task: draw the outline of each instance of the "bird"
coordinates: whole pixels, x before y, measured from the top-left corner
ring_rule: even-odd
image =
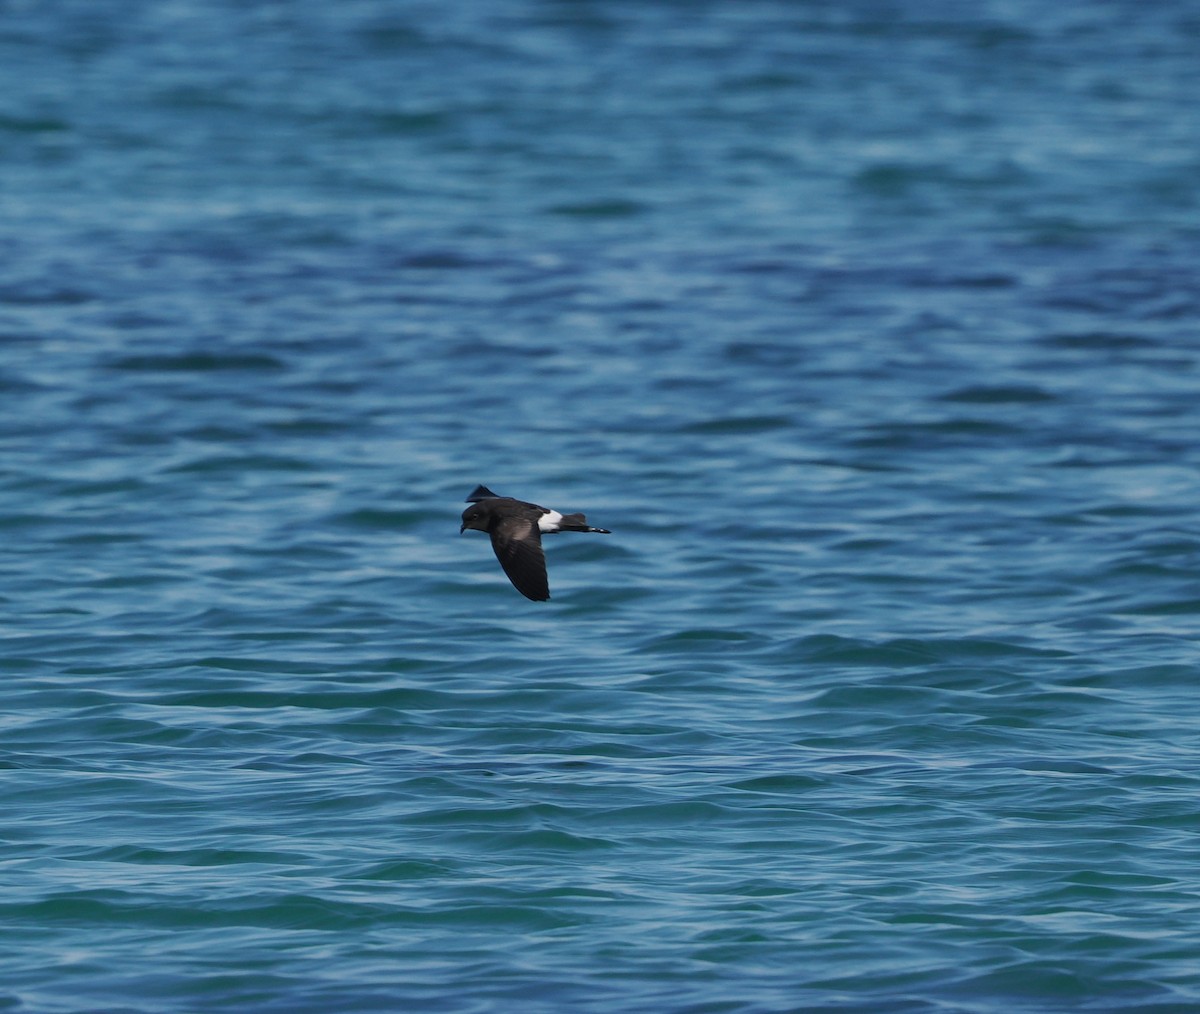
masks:
[[[498,495],[480,484],[466,499],[470,506],[463,513],[460,534],[469,529],[487,532],[496,556],[513,586],[529,600],[544,601],[550,598],[546,565],[540,536],[565,531],[611,534],[610,530],[589,526],[583,513],[564,514],[532,503]]]

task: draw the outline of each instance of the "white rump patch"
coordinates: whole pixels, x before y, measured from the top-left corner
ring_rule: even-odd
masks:
[[[540,517],[538,521],[539,531],[545,533],[559,531],[559,525],[563,518],[562,514],[556,511],[548,510],[548,512]]]

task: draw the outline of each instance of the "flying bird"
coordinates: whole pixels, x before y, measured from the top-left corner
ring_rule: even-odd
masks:
[[[465,500],[472,505],[463,512],[460,534],[468,529],[480,530],[489,534],[494,552],[511,583],[522,594],[535,602],[550,599],[545,558],[540,535],[568,531],[610,534],[609,530],[589,526],[583,513],[566,514],[530,503],[497,495],[480,484]]]

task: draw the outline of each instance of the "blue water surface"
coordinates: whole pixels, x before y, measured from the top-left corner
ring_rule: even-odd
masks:
[[[0,1011],[305,1012],[1015,1012],[1200,1010],[1200,664],[1200,112],[1200,15],[1184,0],[1153,3],[502,0],[498,2],[9,0],[0,5],[0,724]],[[463,499],[476,484],[587,517],[614,534],[547,538],[552,601],[529,603],[509,585],[480,533],[457,534]]]

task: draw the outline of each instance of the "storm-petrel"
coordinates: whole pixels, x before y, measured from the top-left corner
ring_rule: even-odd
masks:
[[[542,601],[550,598],[544,552],[541,543],[541,535],[569,531],[611,534],[608,530],[589,526],[583,513],[563,514],[534,504],[499,496],[480,484],[465,500],[472,505],[463,512],[460,534],[470,528],[489,533],[493,550],[510,581],[519,592],[531,600]]]

